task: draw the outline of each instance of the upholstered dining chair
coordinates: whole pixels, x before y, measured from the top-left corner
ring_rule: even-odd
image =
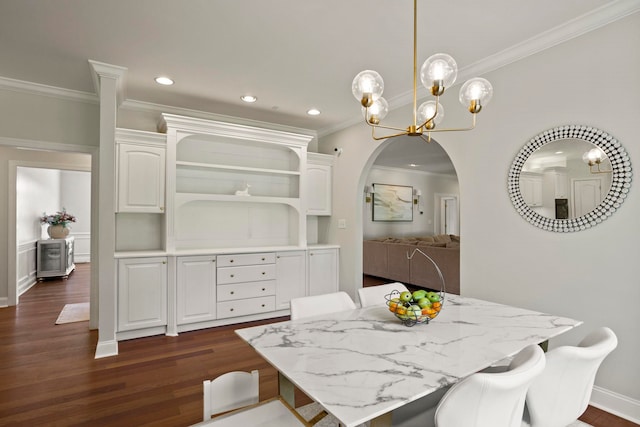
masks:
[[[506,371],[498,373],[479,373],[473,374],[450,387],[436,405],[430,407],[426,403],[421,412],[414,411],[411,417],[402,417],[402,407],[394,412],[392,416],[394,426],[411,427],[415,426],[428,427],[520,427],[524,409],[526,392],[531,383],[542,371],[545,365],[545,354],[538,345],[529,345],[516,355]],[[430,402],[431,396],[427,395],[424,402]]]
[[[399,282],[390,283],[374,286],[365,287],[358,289],[358,295],[361,307],[365,307],[373,305],[385,305],[386,303],[385,296],[390,294],[394,291],[402,292],[404,291],[408,291],[407,287],[403,284]]]
[[[617,338],[613,331],[606,327],[600,327],[589,334],[576,346],[561,346],[547,352],[546,357],[547,362],[544,371],[532,383],[527,394],[525,411],[522,426],[539,427],[565,427],[575,422],[586,410],[590,399],[596,374],[602,362],[617,346]]]
[[[203,380],[203,422],[197,425],[203,425],[219,427],[255,426],[274,427],[290,427],[311,426],[296,411],[280,398],[270,399],[259,403],[259,372],[255,370],[251,372],[236,371],[223,374],[212,380]],[[210,418],[217,415],[213,420]]]
[[[291,319],[294,320],[318,315],[344,311],[357,308],[351,297],[345,292],[341,291],[339,292],[295,298],[290,301]]]

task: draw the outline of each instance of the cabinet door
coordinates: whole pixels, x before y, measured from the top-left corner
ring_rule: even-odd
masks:
[[[276,267],[277,271],[276,276],[276,310],[290,309],[290,300],[293,298],[301,297],[306,295],[306,251],[292,251],[290,252],[278,252],[276,258]]]
[[[142,258],[122,259],[118,261],[118,330],[122,331],[167,325],[167,260],[163,257],[156,258]]]
[[[321,165],[309,164],[307,167],[307,198],[308,204],[307,215],[327,216],[332,214],[332,167],[328,165]]]
[[[213,256],[196,256],[192,257],[179,257],[177,261],[177,322],[179,325],[216,319],[216,258]]]
[[[317,295],[336,292],[338,291],[338,249],[317,249],[308,251],[308,271],[309,295]]]
[[[158,147],[146,146],[131,144],[118,144],[118,194],[117,199],[119,212],[160,213],[164,212],[165,188],[165,161],[166,149]]]

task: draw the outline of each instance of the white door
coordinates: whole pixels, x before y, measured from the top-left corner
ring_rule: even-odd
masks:
[[[597,178],[592,179],[577,179],[573,181],[573,201],[574,217],[579,217],[592,211],[600,204],[601,198],[601,180]]]
[[[440,234],[448,234],[459,235],[459,229],[458,206],[458,200],[457,196],[450,196],[443,195],[439,196],[440,200],[439,207],[440,205],[439,226],[437,229]]]

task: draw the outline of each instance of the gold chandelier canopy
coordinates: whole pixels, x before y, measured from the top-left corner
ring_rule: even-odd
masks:
[[[380,125],[387,114],[389,109],[388,103],[382,96],[384,85],[383,78],[374,70],[365,70],[356,75],[352,84],[352,92],[355,98],[361,103],[363,115],[367,124],[372,127],[372,137],[375,141],[404,135],[419,136],[429,143],[432,132],[459,131],[465,131],[475,128],[476,122],[476,116],[491,99],[493,94],[493,88],[488,80],[478,77],[465,81],[460,90],[459,99],[472,115],[472,122],[470,126],[465,128],[437,128],[444,118],[444,109],[439,102],[440,96],[444,93],[445,89],[452,86],[456,80],[458,71],[456,62],[450,55],[443,53],[434,54],[423,63],[420,72],[420,80],[434,98],[421,104],[417,108],[417,0],[414,0],[413,24],[414,28],[413,53],[413,122],[405,129]],[[398,133],[382,136],[376,136],[375,132],[377,128],[392,130]]]

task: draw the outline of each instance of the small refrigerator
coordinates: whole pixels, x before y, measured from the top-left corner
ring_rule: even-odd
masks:
[[[41,240],[37,241],[37,271],[36,275],[38,279],[53,277],[66,277],[75,269],[74,258],[74,237],[68,237],[64,239],[55,239]]]

